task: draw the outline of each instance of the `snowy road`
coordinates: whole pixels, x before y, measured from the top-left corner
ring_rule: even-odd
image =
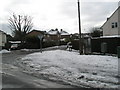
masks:
[[[74,87],[70,85],[65,85],[60,83],[49,81],[51,80],[47,80],[42,77],[36,77],[32,75],[27,74],[24,72],[24,68],[21,68],[17,66],[22,57],[24,57],[29,54],[34,52],[37,50],[28,50],[30,51],[24,50],[16,50],[18,51],[14,51],[7,53],[3,54],[2,57],[2,87],[5,88],[70,88]],[[50,47],[49,50],[51,50]]]
[[[24,69],[24,72],[28,74],[32,75],[36,77],[41,77],[47,80],[54,82],[71,85],[79,87],[85,87],[104,88],[118,88],[119,83],[118,82],[118,58],[116,57],[109,56],[91,55],[80,55],[76,52],[72,52],[61,50],[55,50],[51,51],[46,51],[42,53],[34,53],[26,56],[21,59],[23,60],[18,60],[18,66]]]

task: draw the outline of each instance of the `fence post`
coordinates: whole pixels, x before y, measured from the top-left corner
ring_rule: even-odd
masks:
[[[118,62],[118,76],[120,76],[120,46],[118,46],[117,49]],[[120,82],[120,78],[118,78],[119,84]],[[120,89],[120,86],[118,86],[118,89]]]
[[[120,57],[120,46],[117,47],[117,53],[119,59]]]

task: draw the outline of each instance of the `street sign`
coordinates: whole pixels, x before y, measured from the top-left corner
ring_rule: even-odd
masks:
[[[38,37],[40,40],[40,50],[42,54],[42,43],[43,35],[38,35]]]
[[[38,35],[38,37],[41,41],[43,37],[43,35]]]

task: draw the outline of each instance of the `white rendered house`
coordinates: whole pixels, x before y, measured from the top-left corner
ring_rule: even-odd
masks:
[[[102,28],[103,32],[103,36],[119,36],[120,34],[120,6],[119,6],[112,15],[108,18],[107,17],[107,21],[103,24],[101,28]]]
[[[0,29],[0,48],[1,50],[3,46],[4,47],[6,42],[7,42],[6,38],[6,34],[2,31]]]

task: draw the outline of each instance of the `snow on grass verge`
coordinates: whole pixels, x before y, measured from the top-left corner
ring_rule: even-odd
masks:
[[[0,53],[10,53],[10,51],[3,49],[5,50],[1,50]]]
[[[20,64],[25,70],[25,72],[30,73],[36,76],[40,77],[41,75],[46,78],[50,80],[57,81],[55,82],[60,81],[71,84],[71,85],[82,86],[98,88],[117,88],[119,83],[118,82],[118,59],[119,58],[110,56],[92,55],[79,55],[79,54],[75,52],[71,52],[62,50],[55,50],[53,51],[46,51],[42,53],[35,53],[25,56],[27,57],[22,58],[21,64]]]

